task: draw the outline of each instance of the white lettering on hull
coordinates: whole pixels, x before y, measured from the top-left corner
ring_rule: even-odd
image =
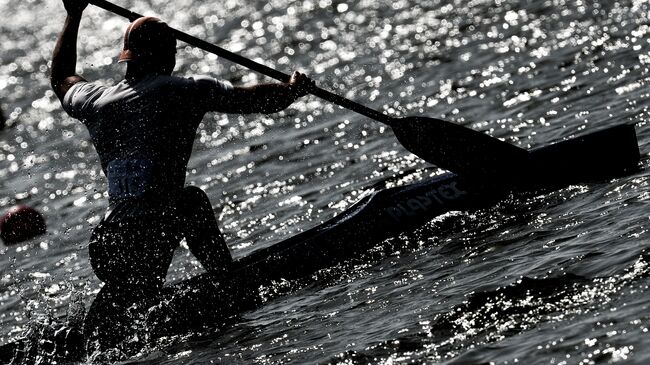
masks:
[[[411,198],[393,207],[387,208],[386,210],[393,220],[400,221],[405,217],[411,217],[427,211],[433,204],[442,205],[455,200],[468,193],[458,187],[456,182],[453,182],[429,191],[422,195]]]

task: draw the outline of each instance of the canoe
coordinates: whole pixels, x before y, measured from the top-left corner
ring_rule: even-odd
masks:
[[[340,214],[320,225],[267,248],[258,250],[236,261],[227,285],[216,291],[209,276],[205,273],[170,287],[170,307],[178,307],[175,311],[179,320],[168,323],[174,332],[180,327],[194,327],[209,323],[209,318],[218,321],[260,305],[259,288],[278,282],[309,277],[319,270],[358,256],[384,240],[418,228],[440,215],[452,211],[471,211],[491,206],[515,191],[531,191],[555,189],[573,184],[602,180],[626,175],[639,169],[640,154],[634,124],[622,124],[528,151],[531,165],[521,167],[512,185],[503,185],[504,177],[498,176],[499,185],[484,182],[468,181],[450,172],[411,184],[377,191],[365,197]]]

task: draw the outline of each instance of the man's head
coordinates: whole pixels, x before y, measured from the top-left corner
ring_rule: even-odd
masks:
[[[128,62],[130,68],[134,66],[141,71],[147,71],[171,74],[175,65],[176,40],[171,29],[167,25],[159,19],[154,17],[142,17],[137,19],[128,26],[124,36],[124,47],[119,58],[119,62]]]

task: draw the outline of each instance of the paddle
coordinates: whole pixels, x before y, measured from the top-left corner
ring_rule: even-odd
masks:
[[[528,155],[527,151],[497,139],[454,123],[434,118],[422,117],[414,117],[394,118],[318,87],[314,86],[310,91],[311,94],[390,126],[397,138],[406,149],[428,162],[466,177],[479,178],[493,177],[506,174],[526,161]],[[285,83],[290,79],[290,75],[261,64],[180,31],[172,28],[177,39]],[[94,5],[133,21],[142,16],[105,0],[89,0]]]

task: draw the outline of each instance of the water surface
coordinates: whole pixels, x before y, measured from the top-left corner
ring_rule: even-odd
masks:
[[[571,186],[555,191],[511,197],[490,208],[472,212],[453,212],[378,245],[372,253],[318,273],[313,281],[244,315],[234,326],[172,339],[128,362],[141,364],[280,363],[492,363],[579,364],[620,362],[644,364],[650,361],[648,278],[649,214],[647,102],[650,58],[648,39],[650,6],[644,1],[370,1],[294,0],[201,2],[154,0],[141,2],[119,1],[122,6],[165,19],[173,26],[284,71],[303,70],[324,87],[395,116],[422,115],[448,119],[528,149],[619,123],[636,123],[642,157],[640,172],[617,179]],[[77,299],[88,306],[100,286],[88,264],[87,243],[91,230],[106,209],[106,183],[84,126],[65,115],[48,85],[49,64],[54,43],[65,17],[59,1],[2,1],[3,39],[0,57],[0,100],[11,127],[0,133],[0,211],[19,203],[30,205],[45,213],[49,233],[29,242],[0,249],[0,343],[6,343],[38,325],[65,320],[69,304]],[[233,255],[240,257],[319,224],[355,203],[373,184],[407,173],[397,184],[424,177],[436,170],[401,147],[387,127],[309,96],[282,113],[266,116],[207,115],[198,132],[186,182],[202,187],[210,197]],[[125,71],[116,62],[126,22],[97,8],[87,9],[80,34],[78,68],[85,78],[117,83]],[[196,49],[179,45],[177,75],[208,74],[243,85],[268,79]],[[180,249],[167,279],[179,281],[203,271],[186,249]]]

